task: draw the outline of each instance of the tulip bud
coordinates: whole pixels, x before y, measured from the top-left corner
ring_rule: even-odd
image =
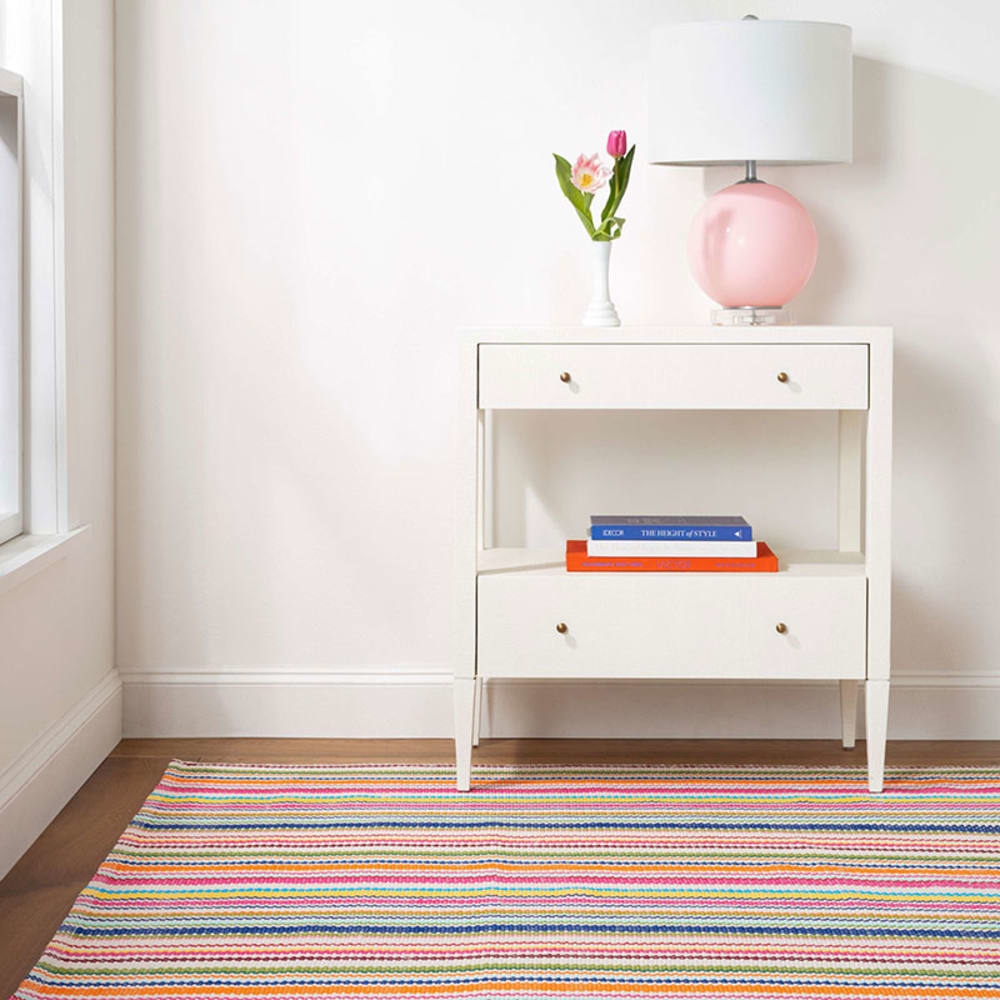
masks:
[[[617,159],[624,156],[627,150],[627,143],[626,132],[623,130],[616,130],[609,133],[607,143],[607,153]]]

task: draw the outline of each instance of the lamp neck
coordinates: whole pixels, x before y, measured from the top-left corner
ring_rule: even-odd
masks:
[[[747,160],[745,163],[745,175],[743,183],[762,183],[757,176],[757,161],[753,160]]]

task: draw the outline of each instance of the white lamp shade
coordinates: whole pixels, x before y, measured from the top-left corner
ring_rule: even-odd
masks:
[[[763,163],[815,163],[850,162],[852,158],[852,34],[849,26],[827,23],[791,21],[737,20],[667,24],[653,30],[650,72],[649,161],[656,164],[697,165],[740,163],[750,159]]]

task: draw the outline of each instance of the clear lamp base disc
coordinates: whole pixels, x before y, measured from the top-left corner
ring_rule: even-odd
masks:
[[[712,325],[723,326],[761,326],[784,325],[790,324],[792,320],[790,313],[781,307],[738,307],[734,308],[720,308],[711,311],[710,316]]]

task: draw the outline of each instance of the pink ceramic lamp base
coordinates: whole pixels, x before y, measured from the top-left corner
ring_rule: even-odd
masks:
[[[736,183],[714,194],[694,217],[688,240],[688,257],[693,276],[704,292],[726,309],[775,309],[783,306],[802,290],[812,274],[817,258],[817,236],[812,220],[800,202],[781,188],[759,181]]]

